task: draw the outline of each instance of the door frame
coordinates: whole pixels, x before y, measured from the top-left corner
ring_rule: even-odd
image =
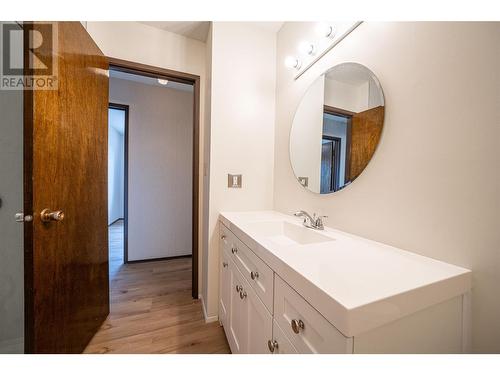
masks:
[[[145,76],[155,78],[161,78],[176,82],[192,85],[194,90],[193,111],[193,154],[192,177],[192,295],[193,299],[198,299],[198,285],[199,271],[198,267],[199,259],[199,248],[198,244],[199,236],[199,169],[200,139],[200,76],[139,63],[110,57],[108,57],[109,65],[109,69],[117,71]]]
[[[123,254],[124,264],[128,263],[128,152],[129,130],[129,105],[109,102],[108,109],[112,109],[123,110],[125,113],[124,136],[123,134],[124,142],[124,167],[123,175],[124,203],[123,218],[124,222],[123,235]]]
[[[335,146],[332,153],[332,170],[338,171],[340,167],[340,156],[342,144],[342,141],[340,137],[329,136],[327,135],[323,135],[321,140],[327,140],[332,142]],[[338,177],[335,173],[331,173],[331,178],[330,185],[334,189],[329,192],[334,192],[339,190],[339,180],[340,174]]]
[[[324,113],[340,117],[344,117],[347,121],[346,128],[346,151],[344,181],[344,185],[349,182],[350,172],[351,139],[352,127],[352,117],[357,113],[340,108],[324,105]]]

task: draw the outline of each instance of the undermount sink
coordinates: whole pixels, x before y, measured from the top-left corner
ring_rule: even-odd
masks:
[[[258,222],[248,223],[248,230],[252,232],[257,236],[262,236],[282,246],[295,245],[303,245],[333,241],[334,239],[324,235],[313,229],[283,221],[267,221],[265,222]]]

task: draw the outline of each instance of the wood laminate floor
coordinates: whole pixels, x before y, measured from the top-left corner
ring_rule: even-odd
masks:
[[[218,322],[206,324],[202,312],[201,302],[191,298],[191,258],[182,258],[170,260],[129,264],[123,265],[123,222],[118,222],[110,227],[109,237],[110,249],[110,314],[86,349],[84,353],[231,353],[222,328]]]

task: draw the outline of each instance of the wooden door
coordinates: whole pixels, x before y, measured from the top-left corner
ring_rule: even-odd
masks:
[[[32,153],[26,155],[27,182],[28,186],[26,199],[27,207],[31,206],[34,217],[33,222],[25,227],[27,240],[26,251],[26,351],[30,353],[81,353],[109,313],[107,206],[107,147],[108,61],[79,22],[54,22],[57,32],[57,42],[58,90],[35,90],[29,93],[30,97],[25,103],[25,127],[33,130],[25,139],[25,145],[32,146]],[[64,211],[64,217],[55,215],[51,218],[63,220],[43,222],[41,213],[44,209]],[[28,179],[31,168],[32,180]]]
[[[350,156],[349,181],[353,181],[364,170],[371,158],[379,142],[383,125],[384,111],[384,107],[380,106],[353,115],[351,125]]]

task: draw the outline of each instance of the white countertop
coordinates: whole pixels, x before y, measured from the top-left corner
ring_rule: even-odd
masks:
[[[318,232],[335,240],[333,241],[303,245],[282,245],[252,231],[252,224],[258,222],[283,221],[302,226],[302,219],[272,211],[255,211],[253,212],[224,212],[220,214],[220,220],[289,284],[346,336],[351,337],[422,309],[465,293],[471,289],[471,271],[463,268],[330,228]]]

